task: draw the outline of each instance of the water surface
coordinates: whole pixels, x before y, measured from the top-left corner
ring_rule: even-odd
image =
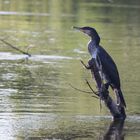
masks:
[[[95,85],[91,78],[90,72],[84,69],[80,63],[80,59],[87,62],[90,57],[86,46],[89,38],[81,33],[76,31],[71,28],[73,26],[91,26],[96,28],[101,37],[101,44],[111,55],[114,59],[118,67],[121,79],[122,87],[127,104],[127,118],[124,125],[122,133],[120,135],[119,139],[138,140],[140,136],[140,97],[139,93],[140,73],[139,75],[140,67],[140,48],[139,50],[140,42],[140,15],[140,0],[134,0],[125,1],[117,0],[68,0],[67,1],[61,0],[29,0],[31,1],[23,0],[0,0],[0,38],[5,40],[23,50],[31,52],[31,57],[22,54],[0,42],[0,139],[11,140],[34,140],[57,139],[73,139],[77,140],[82,139],[106,139],[106,135],[110,126],[111,121],[111,117],[104,105],[100,110],[100,103],[89,94],[76,91],[69,85],[71,84],[80,89],[90,91],[85,82],[85,78],[89,80],[95,90]]]

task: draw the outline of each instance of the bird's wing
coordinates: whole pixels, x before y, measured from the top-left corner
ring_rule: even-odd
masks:
[[[116,65],[110,55],[100,46],[99,45],[97,56],[98,54],[99,60],[100,58],[100,63],[101,63],[104,74],[108,76],[106,77],[108,77],[110,82],[111,82],[111,84],[117,88],[120,88],[120,80],[118,71]]]

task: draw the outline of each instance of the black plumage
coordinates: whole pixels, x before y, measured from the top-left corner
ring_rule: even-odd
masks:
[[[95,59],[98,66],[103,76],[103,78],[106,82],[106,87],[108,88],[110,86],[116,94],[117,98],[117,100],[118,104],[119,104],[126,107],[126,104],[121,90],[120,79],[117,67],[115,63],[111,57],[106,51],[103,47],[100,46],[100,38],[97,32],[94,28],[88,27],[73,27],[83,32],[92,38],[88,44],[88,50],[91,56]]]

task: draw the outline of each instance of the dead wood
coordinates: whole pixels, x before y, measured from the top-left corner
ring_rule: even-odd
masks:
[[[105,104],[107,108],[108,108],[110,112],[113,117],[114,120],[119,119],[120,119],[124,120],[126,117],[125,110],[123,106],[117,104],[117,102],[113,100],[111,96],[110,97],[109,92],[106,88],[104,84],[100,73],[99,74],[99,69],[97,67],[95,59],[92,58],[88,63],[88,65],[85,65],[83,61],[80,62],[84,65],[84,67],[91,70],[91,74],[93,78],[93,79],[96,83],[96,86],[98,90],[98,94],[96,94]],[[93,91],[89,85],[88,85],[90,88],[92,92],[93,92]]]
[[[17,50],[18,51],[23,54],[28,55],[30,57],[31,57],[31,53],[30,55],[29,53],[22,50],[14,46],[8,42],[2,39],[0,39],[0,41],[1,41],[5,44],[12,48],[13,49]]]

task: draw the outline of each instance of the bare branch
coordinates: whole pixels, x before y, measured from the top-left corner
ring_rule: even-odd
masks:
[[[77,88],[70,84],[69,84],[72,88],[78,91],[86,93],[92,93],[94,92],[86,91],[82,90]],[[93,95],[91,96],[97,99],[100,99],[96,96]]]
[[[80,60],[81,64],[87,69],[90,69],[90,67],[85,64],[82,60]]]
[[[2,39],[0,39],[0,41],[1,41],[10,47],[22,53],[23,54],[28,55],[30,58],[31,56],[32,55],[27,52],[25,52],[14,46],[6,41]]]
[[[86,82],[90,89],[91,89],[92,93],[93,93],[97,96],[98,96],[100,95],[96,93],[92,88],[90,84],[86,78],[85,80]]]

